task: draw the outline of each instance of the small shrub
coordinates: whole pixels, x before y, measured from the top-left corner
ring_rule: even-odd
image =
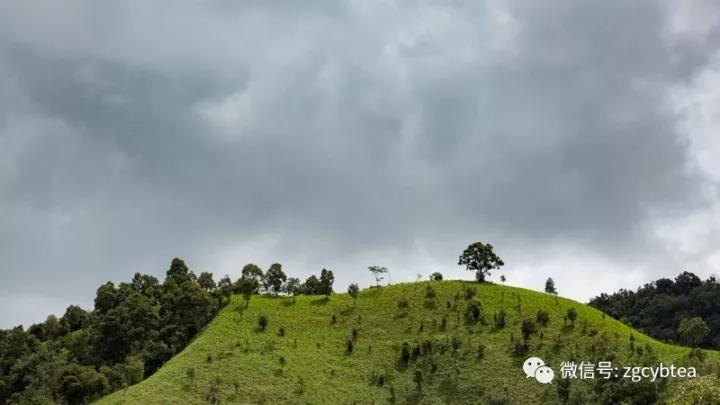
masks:
[[[331,317],[331,324],[336,324],[337,320],[337,318],[335,314],[334,313]]]
[[[354,346],[352,339],[347,339],[346,344],[346,350],[347,354],[351,354],[353,352]]]
[[[258,329],[261,331],[265,331],[267,326],[268,326],[269,320],[267,316],[268,315],[262,314],[258,316]]]
[[[474,287],[470,287],[466,289],[464,295],[465,299],[468,300],[472,299],[476,296],[477,292],[476,288]]]
[[[471,301],[467,306],[465,313],[465,318],[467,322],[473,324],[482,321],[482,317],[481,306],[478,301]]]
[[[433,287],[428,285],[426,289],[425,296],[426,299],[433,299],[433,301],[436,297],[436,293]]]
[[[572,307],[567,310],[567,319],[574,325],[577,318],[577,313],[574,307]]]
[[[286,358],[285,360],[284,356],[280,356],[282,357],[279,357],[279,363],[283,368],[286,364]]]
[[[443,279],[443,275],[439,272],[435,272],[430,275],[430,279],[436,281],[442,281]]]
[[[401,310],[406,309],[409,307],[409,303],[407,299],[401,298],[403,299],[398,300],[397,304],[397,308]]]
[[[529,336],[537,331],[537,327],[536,323],[532,320],[531,319],[527,319],[522,322],[521,329],[523,337],[523,340],[526,341],[529,339]]]
[[[213,358],[212,354],[208,354],[206,358],[206,360],[208,363],[212,363],[213,362]]]
[[[381,387],[383,387],[385,383],[386,379],[386,377],[384,373],[378,372],[374,372],[371,376],[371,385]]]
[[[477,351],[477,355],[478,359],[482,360],[484,358],[486,346],[484,344],[480,343],[478,346]]]
[[[541,309],[537,311],[536,318],[536,322],[542,326],[546,326],[549,321],[549,314],[545,311]]]
[[[494,314],[494,323],[496,328],[501,329],[505,327],[506,325],[506,312],[502,309],[501,309]]]
[[[351,332],[352,339],[354,342],[357,338],[359,333],[357,328],[353,328]]]
[[[406,341],[402,345],[399,361],[401,365],[405,366],[409,363],[411,356],[409,345]]]
[[[527,354],[529,348],[526,342],[517,341],[514,346],[513,353],[516,356],[522,356]]]
[[[190,367],[186,369],[186,373],[185,373],[188,380],[188,385],[193,386],[195,381],[196,373],[196,371],[194,367]]]
[[[278,335],[281,337],[284,337],[285,335],[285,330],[284,326],[281,326],[278,331]]]

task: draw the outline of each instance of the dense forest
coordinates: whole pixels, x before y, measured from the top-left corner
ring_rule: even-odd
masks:
[[[698,345],[705,348],[720,348],[720,285],[714,276],[704,281],[691,272],[683,272],[674,279],[662,278],[641,287],[636,291],[621,290],[613,294],[603,294],[591,300],[589,304],[626,323],[660,340],[694,346]]]
[[[249,264],[243,268],[242,277],[234,282],[227,276],[215,282],[211,273],[194,274],[180,258],[172,261],[163,283],[153,276],[136,273],[131,281],[116,285],[110,281],[97,289],[93,311],[87,311],[77,306],[70,306],[60,318],[50,315],[45,322],[32,325],[25,330],[21,325],[9,330],[0,330],[0,404],[48,403],[65,404],[77,404],[86,403],[108,393],[138,382],[152,374],[174,355],[183,349],[196,334],[208,324],[234,293],[243,294],[247,303],[252,295],[261,293],[312,294],[331,294],[334,277],[332,271],[323,269],[319,278],[313,275],[304,284],[294,278],[288,279],[277,262],[264,273],[257,265]]]

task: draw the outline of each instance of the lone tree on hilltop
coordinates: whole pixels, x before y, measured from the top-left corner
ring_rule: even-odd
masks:
[[[384,278],[383,274],[387,274],[389,270],[385,267],[377,266],[369,266],[368,269],[373,275],[375,279],[376,283],[376,287],[379,288],[380,286],[379,282],[380,283]]]
[[[546,281],[545,286],[545,292],[549,294],[553,294],[553,295],[557,294],[557,291],[555,287],[554,281],[552,278],[548,278]]]
[[[484,282],[487,276],[489,276],[492,269],[498,269],[504,265],[504,261],[494,253],[492,244],[479,242],[475,242],[468,246],[459,257],[458,265],[465,265],[467,270],[476,272],[476,280],[479,282]]]
[[[355,308],[356,304],[356,301],[359,295],[359,289],[358,285],[359,284],[353,283],[349,285],[348,289],[348,293],[353,300],[353,305]]]

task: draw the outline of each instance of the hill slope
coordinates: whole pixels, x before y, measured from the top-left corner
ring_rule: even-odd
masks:
[[[567,360],[590,361],[613,360],[613,366],[655,365],[659,362],[701,366],[700,375],[718,361],[718,352],[705,352],[703,363],[689,355],[690,349],[658,342],[584,304],[528,290],[492,284],[480,284],[458,281],[432,281],[397,285],[362,291],[355,307],[347,294],[333,295],[329,300],[318,296],[280,297],[253,297],[247,309],[238,295],[190,345],[147,380],[101,399],[100,404],[136,404],[206,403],[217,399],[225,403],[384,403],[392,402],[453,403],[476,403],[501,400],[531,403],[558,403],[560,363]],[[649,395],[652,399],[665,384],[630,383],[629,379],[619,379],[612,388],[587,380],[572,380],[568,397],[580,401],[592,394],[595,401],[616,402],[631,395]],[[524,375],[521,363],[531,355],[540,357],[555,370],[556,378],[552,384],[544,385]],[[527,351],[523,351],[521,326],[524,319],[535,319],[540,308],[549,314],[549,323],[530,336]],[[470,302],[480,302],[486,323],[467,321],[465,313]],[[496,328],[493,317],[501,308],[507,313],[506,327]],[[563,320],[571,306],[577,310],[575,325]],[[258,331],[258,316],[266,314],[269,322],[265,331]],[[406,364],[401,357],[405,341],[411,358]],[[477,296],[471,299],[466,298],[466,288],[476,288]],[[428,285],[435,291],[436,299],[426,299]],[[352,353],[348,353],[348,339],[354,343]]]

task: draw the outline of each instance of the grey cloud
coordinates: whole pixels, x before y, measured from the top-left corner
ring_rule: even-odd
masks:
[[[686,168],[693,157],[677,127],[681,118],[666,102],[670,87],[690,81],[717,49],[704,37],[668,41],[669,9],[654,2],[606,2],[582,6],[574,1],[513,4],[406,2],[326,2],[300,8],[293,2],[180,2],[168,4],[78,2],[61,7],[48,3],[8,2],[0,7],[0,83],[9,90],[0,93],[0,265],[3,281],[0,294],[7,301],[24,289],[46,297],[45,306],[91,301],[94,288],[103,281],[127,279],[135,270],[161,275],[172,256],[183,256],[201,270],[236,272],[244,262],[281,260],[296,274],[306,275],[324,265],[338,269],[338,285],[367,278],[363,267],[376,261],[395,265],[395,281],[438,267],[457,276],[463,272],[453,266],[458,251],[472,239],[491,240],[506,257],[509,272],[524,281],[546,276],[527,274],[535,263],[544,270],[543,251],[564,245],[568,264],[597,256],[608,275],[621,273],[620,264],[646,269],[674,255],[655,237],[650,218],[677,217],[715,203],[700,198],[708,179]],[[63,308],[42,308],[26,315],[31,322]],[[675,272],[668,263],[656,270],[644,270],[647,277]],[[594,270],[566,269],[594,278]],[[20,319],[0,316],[4,327]],[[578,298],[600,292],[584,289]]]

